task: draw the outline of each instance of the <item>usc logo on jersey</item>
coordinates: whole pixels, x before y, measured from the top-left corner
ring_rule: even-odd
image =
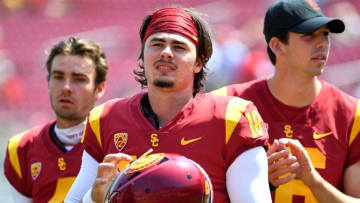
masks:
[[[31,173],[33,180],[36,180],[39,175],[41,171],[41,164],[42,166],[41,162],[36,162],[32,164],[31,165]]]
[[[153,147],[158,147],[159,143],[158,134],[154,134],[156,133],[150,135],[150,141]]]
[[[63,171],[66,170],[66,163],[63,157],[59,157],[61,158],[58,158],[58,164],[59,170]]]
[[[290,125],[285,125],[284,127],[284,131],[282,132],[284,132],[286,137],[288,138],[292,138],[293,136],[293,130],[292,130]]]
[[[122,151],[122,150],[125,146],[127,142],[128,138],[128,134],[126,133],[118,133],[114,134],[114,142],[115,146],[118,151]]]

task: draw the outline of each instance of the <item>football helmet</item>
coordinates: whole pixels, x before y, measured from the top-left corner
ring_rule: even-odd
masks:
[[[212,203],[213,197],[213,192],[211,183],[209,178],[205,171],[197,164],[195,162],[180,155],[167,153],[157,153],[142,157],[141,157],[130,164],[123,170],[119,173],[110,186],[105,197],[106,202],[115,203]]]

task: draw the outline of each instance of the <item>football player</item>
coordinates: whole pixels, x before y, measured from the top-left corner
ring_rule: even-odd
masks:
[[[93,107],[96,101],[103,95],[105,88],[105,81],[108,68],[104,53],[96,43],[91,41],[72,37],[66,41],[62,41],[55,45],[51,50],[47,60],[46,65],[48,76],[48,89],[51,106],[54,111],[56,116],[56,120],[50,121],[44,125],[36,127],[14,136],[9,139],[6,158],[4,164],[5,174],[12,187],[12,192],[14,197],[14,201],[18,203],[35,202],[62,202],[80,169],[82,155],[84,148],[80,141],[84,129],[86,116]]]
[[[147,91],[141,92],[130,98],[110,100],[104,104],[93,109],[90,113],[83,138],[85,149],[81,169],[78,176],[66,198],[65,202],[78,202],[83,198],[83,202],[103,202],[105,190],[118,171],[118,162],[122,165],[121,160],[130,160],[142,154],[152,147],[156,153],[175,153],[180,154],[198,163],[208,174],[213,186],[215,203],[237,202],[267,202],[271,201],[267,177],[267,161],[264,147],[267,143],[267,130],[256,108],[251,102],[235,97],[221,97],[211,94],[198,94],[202,86],[206,73],[204,68],[212,53],[212,44],[208,28],[198,13],[188,9],[171,7],[158,10],[145,18],[140,29],[141,49],[139,60],[140,70],[135,71],[137,81],[147,87]],[[262,191],[262,195],[258,195],[258,191]]]
[[[261,79],[242,84],[233,85],[214,91],[215,94],[237,96],[248,99],[254,102],[265,121],[269,124],[269,134],[272,145],[268,151],[269,171],[269,179],[273,186],[279,186],[275,191],[273,198],[274,202],[351,202],[360,202],[360,192],[360,105],[359,100],[346,94],[330,84],[318,78],[323,71],[329,55],[330,45],[330,33],[340,33],[344,31],[346,25],[339,19],[326,17],[316,3],[310,0],[280,0],[272,4],[265,15],[264,31],[269,56],[275,67],[274,75],[266,79]],[[286,147],[290,147],[292,157]]]

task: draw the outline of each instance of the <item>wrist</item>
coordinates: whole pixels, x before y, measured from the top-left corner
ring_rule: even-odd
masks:
[[[323,179],[319,173],[314,169],[310,172],[310,177],[308,181],[304,182],[309,188],[314,189],[318,188],[321,184],[323,180]]]

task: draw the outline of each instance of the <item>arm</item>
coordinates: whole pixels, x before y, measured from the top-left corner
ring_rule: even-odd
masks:
[[[64,201],[66,203],[77,203],[82,200],[82,199],[85,194],[89,189],[93,183],[95,179],[97,172],[97,170],[99,163],[94,159],[85,151],[84,150],[82,158],[82,162],[79,174],[78,175],[68,193]]]
[[[345,169],[344,178],[344,192],[354,197],[360,198],[360,161],[359,161],[354,164],[350,166]]]
[[[271,202],[271,197],[269,188],[268,183],[267,169],[268,169],[267,163],[267,159],[265,151],[263,147],[255,147],[244,152],[237,157],[227,170],[226,175],[226,183],[227,189],[229,196],[231,202],[236,203],[240,202],[253,203],[262,203]],[[261,195],[259,195],[259,191],[261,191]]]
[[[20,193],[13,187],[11,185],[11,191],[13,198],[14,202],[17,203],[32,203],[32,198],[27,197]]]
[[[333,203],[340,203],[351,202],[353,203],[360,202],[360,199],[352,197],[348,195],[343,193],[337,189],[320,176],[313,166],[309,157],[306,151],[303,147],[298,140],[286,139],[281,139],[280,142],[285,145],[290,147],[294,156],[296,156],[300,166],[296,171],[297,177],[303,181],[310,189],[318,201],[320,203],[332,202]],[[354,195],[359,196],[359,188],[355,186],[359,186],[359,180],[360,170],[359,172],[360,164],[356,163],[345,170],[344,179],[344,184],[345,192],[348,192]]]

